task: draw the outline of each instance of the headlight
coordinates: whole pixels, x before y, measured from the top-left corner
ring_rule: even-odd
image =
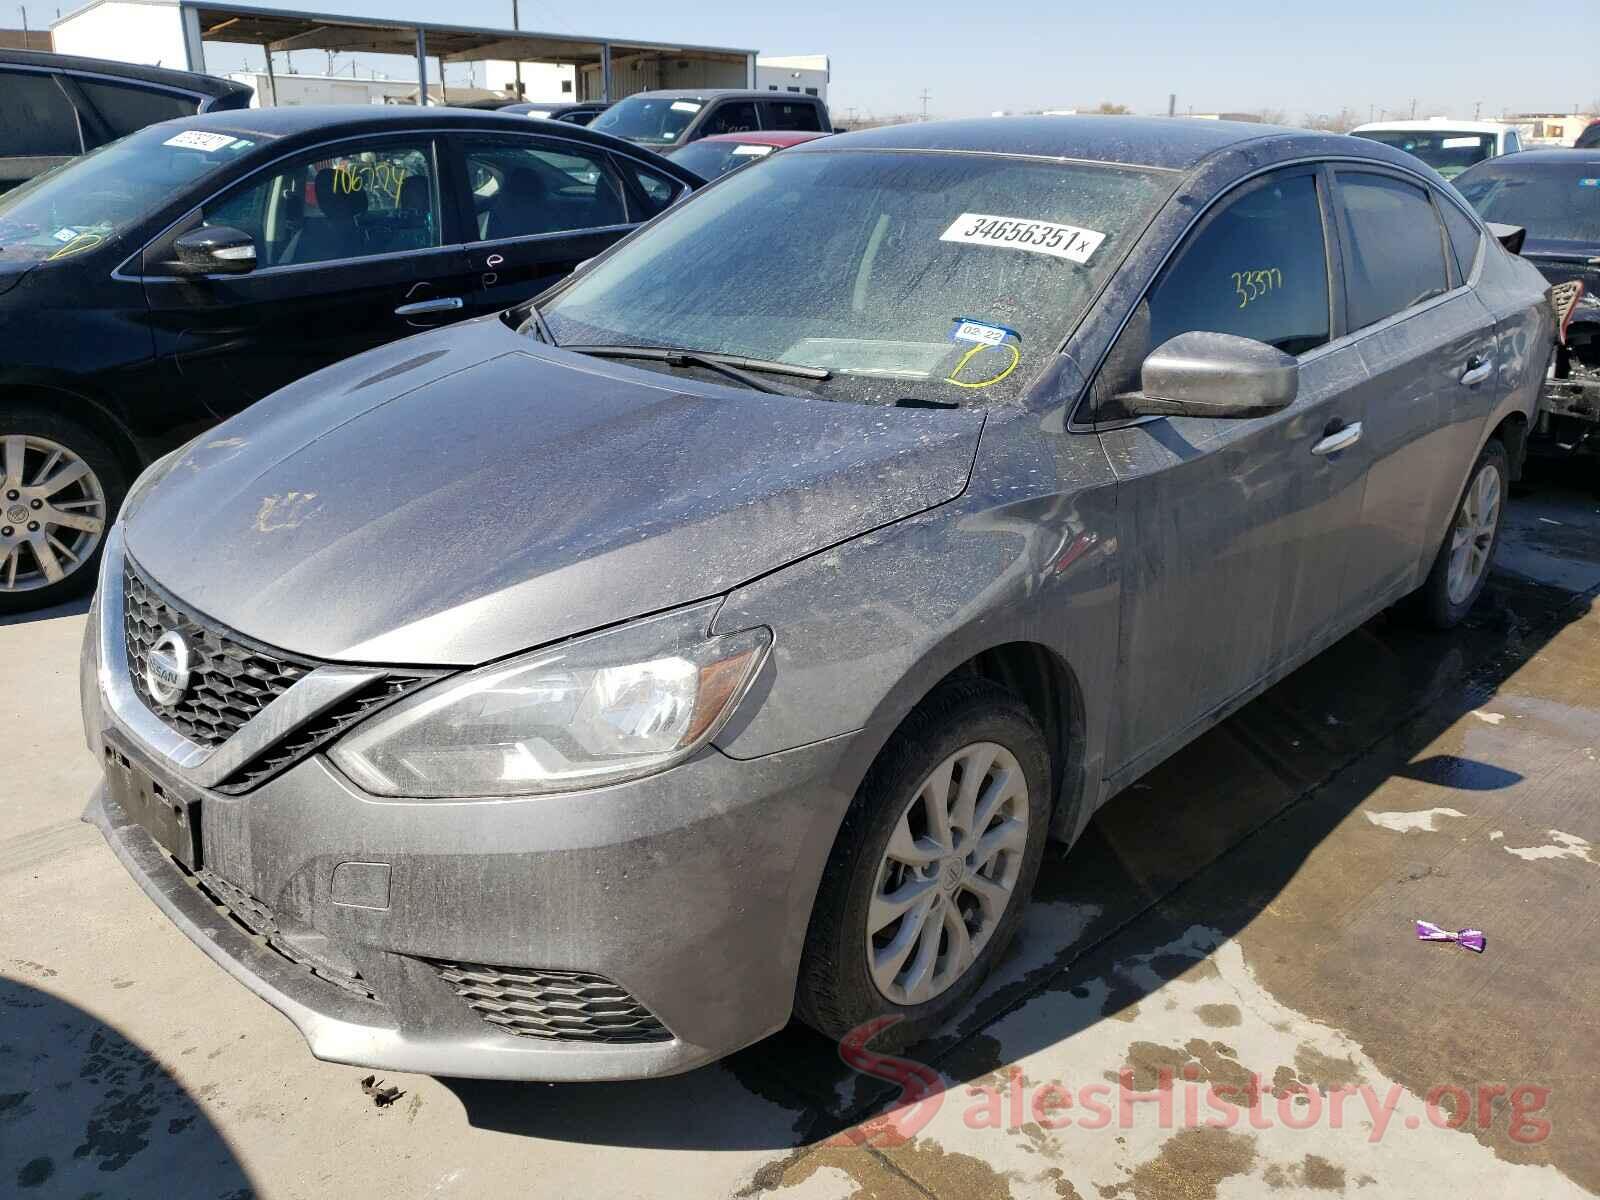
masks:
[[[683,760],[714,736],[754,680],[772,640],[764,626],[710,639],[705,634],[719,600],[582,638],[444,681],[380,714],[335,745],[329,755],[363,789],[382,796],[436,798],[526,795],[592,787],[657,772]]]

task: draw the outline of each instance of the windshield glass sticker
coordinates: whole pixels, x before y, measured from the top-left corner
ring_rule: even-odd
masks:
[[[963,213],[941,234],[940,241],[1021,249],[1085,264],[1106,238],[1104,233],[1061,223],[975,213]]]
[[[1578,180],[1580,187],[1600,187],[1600,178],[1592,177],[1585,177]]]
[[[977,342],[987,346],[999,345],[1009,336],[1021,340],[1020,334],[1007,327],[974,320],[964,317],[957,317],[948,340]]]
[[[671,110],[682,112],[695,113],[699,111],[702,105],[698,103],[689,101],[676,101],[671,104]]]
[[[187,130],[167,139],[162,145],[212,152],[230,145],[236,140],[234,135],[196,130]]]
[[[955,386],[973,390],[985,388],[1000,382],[1012,373],[1020,362],[1020,348],[1011,341],[996,345],[978,343],[967,350],[944,381]],[[981,355],[984,359],[974,371],[974,375],[985,369],[994,372],[987,376],[971,380],[963,380],[958,378],[973,360]],[[997,352],[991,357],[990,351]]]
[[[79,236],[79,232],[69,227],[63,227],[55,232],[53,235],[54,240],[64,243],[70,242]]]
[[[772,147],[752,144],[739,144],[734,147],[731,153],[735,156],[741,156],[764,157],[772,151]]]

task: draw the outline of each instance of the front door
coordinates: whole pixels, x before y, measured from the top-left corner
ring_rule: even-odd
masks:
[[[462,203],[472,230],[466,252],[470,274],[466,297],[471,314],[498,312],[526,301],[567,276],[578,264],[602,252],[632,229],[640,217],[631,211],[631,194],[609,155],[601,148],[555,138],[475,133],[454,139],[465,168],[462,174],[467,194]]]
[[[1289,662],[1319,646],[1340,626],[1345,571],[1367,463],[1347,382],[1357,353],[1347,341],[1334,342],[1327,176],[1316,168],[1303,166],[1248,182],[1213,207],[1140,303],[1095,383],[1100,437],[1116,476],[1122,591],[1117,712],[1108,757],[1115,783],[1136,775],[1189,737],[1190,731]],[[1250,337],[1297,356],[1301,366],[1298,398],[1282,412],[1250,419],[1163,418],[1118,422],[1114,396],[1137,388],[1139,366],[1151,351],[1176,335],[1198,329]]]
[[[412,136],[352,140],[280,161],[263,169],[208,204],[146,250],[144,275],[159,355],[177,386],[197,392],[217,417],[227,416],[310,372],[376,346],[465,315],[462,250],[443,235],[436,152],[430,138]],[[199,224],[239,228],[253,236],[257,250],[256,269],[241,275],[182,276],[171,271],[173,237]]]

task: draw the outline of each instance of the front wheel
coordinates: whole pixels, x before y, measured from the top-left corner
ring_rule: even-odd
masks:
[[[797,1014],[816,1029],[836,1039],[871,1019],[892,1015],[902,1019],[875,1044],[901,1047],[932,1031],[960,1010],[1000,957],[1015,931],[1040,866],[1050,815],[1050,764],[1043,735],[1028,709],[1012,693],[985,680],[969,679],[943,683],[907,718],[868,773],[841,828],[814,907],[797,993]]]
[[[0,407],[0,613],[25,611],[58,603],[92,588],[106,530],[121,504],[127,485],[123,466],[102,439],[72,420],[38,409]]]
[[[1478,459],[1426,582],[1414,597],[1414,610],[1427,624],[1442,630],[1454,627],[1464,618],[1483,590],[1498,543],[1509,472],[1506,452],[1499,440],[1490,440]]]

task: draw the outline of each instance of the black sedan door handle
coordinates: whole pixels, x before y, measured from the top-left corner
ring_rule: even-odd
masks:
[[[443,297],[403,304],[394,310],[395,315],[404,317],[425,314],[459,310],[465,306],[462,297]]]

